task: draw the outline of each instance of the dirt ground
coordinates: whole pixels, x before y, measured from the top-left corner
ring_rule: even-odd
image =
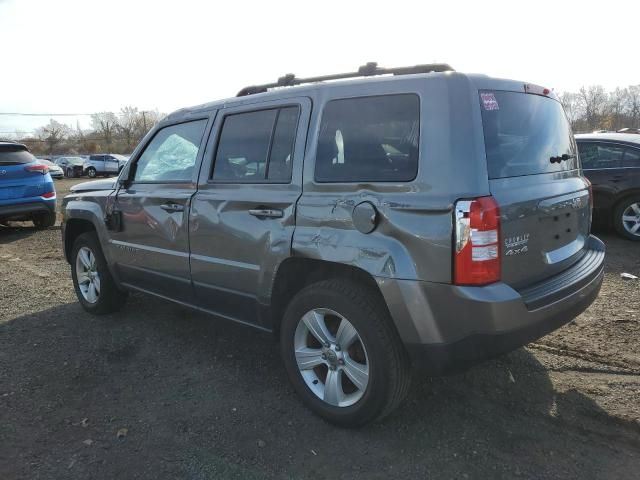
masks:
[[[455,376],[431,379],[416,373],[410,395],[398,412],[384,421],[358,430],[341,430],[327,424],[306,410],[290,388],[272,336],[135,294],[121,313],[99,318],[86,314],[75,301],[69,269],[62,255],[59,226],[43,231],[17,224],[0,228],[0,479],[159,479],[266,478],[293,479],[536,478],[625,479],[640,478],[640,280],[622,280],[621,271],[640,275],[640,245],[600,232],[608,247],[606,276],[601,295],[588,311],[558,331],[508,355]],[[74,180],[57,181],[59,198]]]

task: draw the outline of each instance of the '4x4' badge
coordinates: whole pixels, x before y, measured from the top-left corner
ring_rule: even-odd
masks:
[[[519,235],[512,237],[505,238],[504,242],[506,249],[505,256],[510,256],[522,254],[528,252],[528,242],[530,234],[526,232],[525,234]]]

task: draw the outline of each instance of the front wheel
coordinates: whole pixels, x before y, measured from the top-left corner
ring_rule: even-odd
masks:
[[[87,169],[87,174],[90,178],[94,178],[97,176],[97,172],[95,168],[92,167]]]
[[[392,412],[406,396],[410,381],[410,371],[408,358],[385,307],[378,294],[370,288],[350,280],[338,279],[318,282],[305,288],[295,296],[287,308],[281,330],[281,351],[288,375],[297,392],[308,407],[327,421],[345,427],[359,426],[383,417]]]
[[[631,196],[619,202],[614,211],[614,226],[617,232],[622,236],[630,240],[636,241],[640,241],[640,196]]]
[[[105,314],[114,312],[120,309],[126,300],[126,293],[118,289],[109,270],[97,237],[94,232],[88,232],[81,235],[75,240],[72,251],[71,264],[73,283],[76,294],[83,308],[87,311],[94,314]]]

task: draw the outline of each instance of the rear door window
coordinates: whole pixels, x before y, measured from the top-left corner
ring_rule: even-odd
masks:
[[[640,168],[640,149],[628,148],[624,151],[623,160],[623,167],[631,168],[635,167],[636,168]]]
[[[227,115],[224,119],[217,148],[212,179],[216,181],[235,183],[288,183],[291,178],[294,145],[300,109],[296,105],[291,107],[275,108]]]
[[[578,168],[575,143],[571,129],[561,104],[552,98],[532,94],[504,91],[481,91],[479,96],[484,134],[488,172],[491,179],[564,171]],[[570,158],[559,162],[550,162],[551,158],[566,155]]]
[[[589,142],[591,143],[582,143],[579,148],[581,162],[584,169],[605,169],[620,168],[622,165],[622,161],[624,153],[624,147],[618,145],[603,143]]]
[[[420,118],[420,101],[418,96],[414,94],[391,95],[333,100],[327,103],[323,112],[316,155],[315,178],[317,182],[401,182],[414,180],[418,169]]]

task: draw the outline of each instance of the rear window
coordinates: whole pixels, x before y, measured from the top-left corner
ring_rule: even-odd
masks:
[[[24,149],[20,149],[13,147],[2,147],[0,150],[0,165],[14,165],[30,163],[35,161],[35,157],[31,153]]]
[[[320,182],[387,182],[410,181],[416,177],[418,166],[419,120],[419,96],[412,94],[391,95],[334,100],[327,103],[323,113],[316,156],[315,179]]]
[[[550,98],[532,94],[502,91],[481,91],[480,98],[488,170],[490,178],[500,178],[565,171],[578,168],[575,143],[570,126],[560,103]],[[551,162],[551,157],[559,157],[566,154],[571,158],[557,162]]]

